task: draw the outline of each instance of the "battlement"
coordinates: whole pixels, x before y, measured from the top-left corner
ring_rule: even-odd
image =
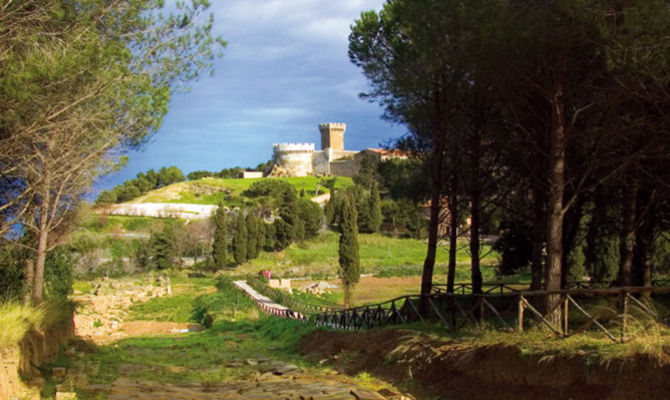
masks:
[[[274,152],[294,152],[298,151],[302,152],[305,151],[309,151],[313,152],[315,149],[315,143],[277,143],[273,144],[273,148]]]
[[[344,123],[337,123],[330,122],[326,123],[322,123],[318,125],[320,130],[327,129],[340,129],[345,130],[346,128],[346,124]]]
[[[330,122],[326,123],[319,124],[319,130],[321,134],[321,149],[324,150],[327,148],[332,148],[335,150],[344,150],[344,143],[343,136],[346,129],[346,123],[334,123]]]

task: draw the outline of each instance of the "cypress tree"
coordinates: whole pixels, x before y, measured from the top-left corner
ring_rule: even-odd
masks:
[[[246,217],[247,243],[247,259],[251,260],[257,258],[259,253],[259,229],[258,218],[254,212],[249,212]]]
[[[359,229],[359,232],[370,233],[370,217],[371,219],[368,197],[369,199],[369,194],[366,193],[360,185],[354,185],[353,190],[353,202],[352,204],[355,209],[357,216],[357,225]]]
[[[371,192],[369,199],[369,207],[370,211],[369,224],[369,231],[372,233],[378,232],[382,222],[382,215],[380,203],[380,198],[378,189],[377,184],[373,181]]]
[[[295,190],[292,186],[283,192],[282,197],[282,202],[279,208],[279,215],[283,221],[291,228],[283,232],[282,242],[287,243],[284,247],[286,247],[292,242],[293,242],[296,236],[296,230],[298,226],[297,198]],[[278,241],[279,239],[279,230],[278,232]]]
[[[247,261],[247,239],[248,241],[247,228],[245,218],[241,210],[237,217],[236,225],[236,229],[233,238],[233,256],[237,265],[241,264]]]
[[[266,225],[264,222],[263,218],[259,217],[255,220],[257,221],[257,231],[256,252],[256,256],[258,256],[263,248],[265,244],[266,238]]]
[[[281,250],[289,246],[291,243],[293,235],[293,227],[286,222],[282,219],[278,219],[274,222],[275,236],[274,246],[275,250]]]
[[[223,205],[221,203],[212,218],[212,222],[215,228],[214,232],[212,248],[212,257],[214,264],[217,269],[222,268],[226,265],[228,249],[228,242],[227,238],[228,234],[227,229],[227,217]]]
[[[338,275],[342,282],[345,291],[344,302],[345,309],[351,306],[354,287],[359,281],[360,277],[359,249],[357,220],[356,211],[349,196],[345,196],[343,202],[340,227],[341,231],[338,250],[339,254],[339,264]]]

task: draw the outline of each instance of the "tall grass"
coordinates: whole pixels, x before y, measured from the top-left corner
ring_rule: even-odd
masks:
[[[11,346],[18,344],[28,331],[32,329],[38,329],[42,330],[60,323],[70,318],[74,309],[75,303],[68,301],[63,302],[56,302],[44,303],[38,307],[27,306],[15,302],[11,302],[0,304],[0,348]]]
[[[44,308],[37,308],[26,306],[14,302],[11,302],[0,305],[0,348],[2,348],[15,345],[23,338],[27,331],[34,327],[40,326],[45,314]]]

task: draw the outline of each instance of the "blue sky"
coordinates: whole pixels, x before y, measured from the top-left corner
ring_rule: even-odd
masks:
[[[384,0],[213,0],[212,7],[215,17],[214,32],[229,42],[223,57],[217,60],[213,77],[206,76],[193,83],[189,92],[175,94],[161,128],[142,151],[132,152],[127,166],[119,172],[100,181],[97,188],[108,188],[151,168],[157,169],[163,166],[176,165],[185,173],[200,169],[217,171],[223,168],[237,166],[254,166],[271,158],[272,144],[278,142],[313,142],[320,146],[318,124],[324,122],[343,122],[347,124],[345,147],[352,150],[374,147],[391,138],[396,138],[405,133],[405,128],[381,120],[382,108],[359,98],[358,94],[366,89],[367,83],[360,70],[349,61],[347,53],[350,26],[363,10],[380,9]]]

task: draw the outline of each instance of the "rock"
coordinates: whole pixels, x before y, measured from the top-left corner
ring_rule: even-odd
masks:
[[[256,360],[252,359],[247,359],[246,362],[248,365],[255,366],[256,366],[260,363]]]
[[[224,365],[227,367],[241,367],[245,365],[242,361],[238,360],[231,360]],[[266,371],[262,371],[260,372],[264,372]]]
[[[323,359],[318,362],[320,366],[321,365],[326,364],[324,363],[331,361],[328,359]]]
[[[387,388],[383,388],[383,389],[378,390],[378,393],[383,396],[386,397],[392,397],[397,395],[399,394]]]
[[[73,392],[56,392],[55,400],[76,400],[77,398],[77,393]]]
[[[354,388],[349,392],[358,400],[385,400],[385,397],[377,393],[373,392],[363,389],[358,388]]]
[[[285,363],[277,368],[274,372],[275,374],[280,375],[289,374],[299,372],[299,368],[296,365],[288,363]]]
[[[84,388],[85,391],[93,392],[108,391],[110,390],[110,385],[108,384],[91,384],[93,385],[89,385]]]

